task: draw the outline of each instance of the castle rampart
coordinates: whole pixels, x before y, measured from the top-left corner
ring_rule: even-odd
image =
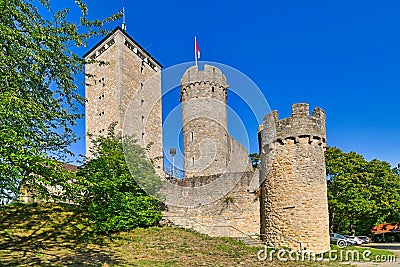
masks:
[[[190,177],[182,179],[176,179],[170,180],[171,183],[177,185],[176,190],[180,190],[180,193],[174,192],[167,195],[171,196],[188,195],[193,199],[204,200],[205,196],[198,196],[196,193],[199,187],[209,187],[210,191],[208,194],[213,195],[217,195],[220,197],[212,202],[202,201],[198,203],[192,203],[194,206],[178,206],[168,205],[166,210],[163,213],[163,218],[168,220],[179,226],[193,229],[201,233],[213,236],[225,236],[238,237],[242,236],[242,231],[249,234],[258,235],[260,227],[260,207],[259,196],[256,191],[251,190],[251,182],[253,178],[253,172],[240,172],[206,176]]]

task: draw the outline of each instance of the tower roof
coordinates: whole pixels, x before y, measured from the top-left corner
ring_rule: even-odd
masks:
[[[111,36],[118,31],[120,32],[132,42],[140,49],[161,68],[163,68],[163,66],[147,51],[138,43],[128,34],[124,31],[122,29],[120,26],[118,26],[100,41],[86,53],[82,56],[85,58],[94,51],[100,46]]]

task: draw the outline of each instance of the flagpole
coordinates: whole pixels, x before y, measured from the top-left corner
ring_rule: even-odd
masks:
[[[196,66],[198,66],[197,59],[197,53],[196,48],[197,50],[196,45],[197,45],[196,36],[194,38],[194,47],[195,61]]]
[[[123,6],[122,12],[123,16],[122,29],[124,31],[126,31],[126,27],[125,14],[125,10]]]

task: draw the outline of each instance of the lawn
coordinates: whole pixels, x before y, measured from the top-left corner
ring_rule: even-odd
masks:
[[[256,254],[261,248],[247,246],[233,239],[210,237],[193,232],[174,227],[161,227],[139,228],[129,232],[112,233],[107,235],[96,235],[91,227],[88,218],[76,208],[68,205],[42,204],[35,204],[25,205],[20,204],[12,206],[1,207],[0,214],[0,266],[7,266],[147,266],[321,266],[323,263],[315,263],[268,261],[259,261]]]

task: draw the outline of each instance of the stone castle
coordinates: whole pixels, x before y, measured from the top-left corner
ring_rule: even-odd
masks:
[[[291,117],[279,120],[277,110],[265,116],[264,121],[259,127],[259,141],[261,161],[260,168],[255,170],[251,167],[246,149],[228,133],[228,123],[226,105],[228,82],[221,70],[214,66],[205,65],[203,71],[196,66],[189,67],[182,77],[180,87],[180,100],[182,104],[182,126],[185,178],[168,180],[168,185],[165,191],[167,205],[162,217],[176,225],[196,230],[202,233],[217,236],[239,236],[260,237],[265,241],[290,248],[313,250],[317,252],[330,250],[324,152],[326,141],[325,112],[317,107],[310,116],[308,104],[293,104]],[[118,27],[96,45],[84,56],[86,60],[103,61],[107,64],[88,64],[85,71],[91,75],[86,81],[86,132],[96,135],[104,135],[110,123],[117,122],[117,130],[136,136],[143,147],[151,145],[148,154],[149,158],[156,159],[156,171],[163,177],[162,164],[163,149],[162,144],[161,65],[123,30]],[[90,157],[90,139],[87,137],[86,148]]]

